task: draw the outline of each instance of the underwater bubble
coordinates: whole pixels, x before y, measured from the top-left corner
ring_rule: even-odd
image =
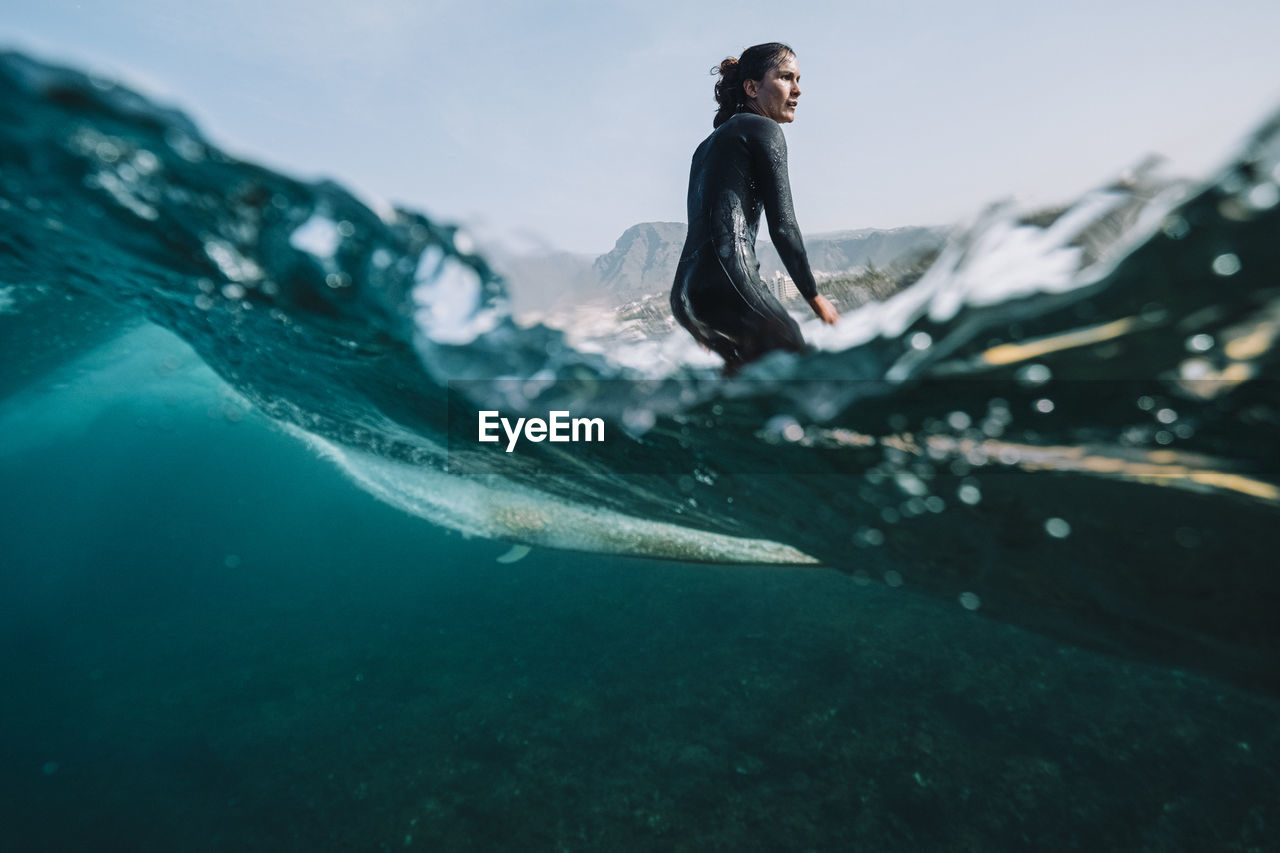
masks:
[[[352,237],[355,233],[355,226],[352,222],[345,220],[341,220],[336,224],[336,228],[339,234],[344,237]]]
[[[1176,437],[1184,439],[1191,438],[1194,433],[1194,429],[1188,424],[1184,423],[1180,423],[1175,427],[1173,431]]]
[[[1260,211],[1270,209],[1280,203],[1280,188],[1275,183],[1267,182],[1254,187],[1248,194],[1248,202],[1254,208]]]
[[[1216,257],[1212,264],[1212,271],[1219,276],[1228,277],[1237,273],[1242,269],[1239,257],[1232,253],[1225,253]]]
[[[765,429],[768,433],[781,436],[784,440],[795,443],[804,437],[804,428],[792,417],[788,415],[776,415],[768,420],[765,425]]]
[[[976,485],[970,484],[965,484],[960,486],[957,492],[957,497],[961,502],[971,506],[978,504],[981,500],[981,491]]]
[[[1044,526],[1047,533],[1052,537],[1060,539],[1065,539],[1071,534],[1071,527],[1069,523],[1063,519],[1054,517],[1046,520]]]
[[[194,303],[197,308],[201,310],[209,310],[213,308],[214,304],[214,300],[206,294],[201,294],[195,297]]]
[[[964,592],[958,598],[959,602],[964,609],[971,611],[975,611],[979,609],[982,604],[978,595],[972,592]]]
[[[1162,408],[1155,413],[1156,420],[1163,424],[1173,424],[1177,419],[1177,412],[1169,408]]]
[[[883,545],[885,539],[883,532],[875,528],[867,528],[862,534],[862,538],[868,545],[875,546]]]
[[[1144,411],[1150,411],[1155,405],[1154,399],[1149,396],[1143,395],[1137,399],[1136,404],[1138,408]]]
[[[954,476],[961,477],[967,476],[971,471],[972,467],[969,462],[964,459],[954,459],[949,466],[949,470]]]
[[[889,570],[884,573],[883,578],[886,585],[893,588],[901,587],[904,583],[903,576],[898,572],[894,570]]]
[[[1211,374],[1213,370],[1212,366],[1209,361],[1201,358],[1195,358],[1193,359],[1187,359],[1180,363],[1179,368],[1179,375],[1182,379],[1191,380],[1203,379]]]
[[[1156,431],[1154,438],[1157,443],[1161,445],[1170,445],[1174,440],[1174,435],[1169,431],[1165,430]]]
[[[932,338],[928,333],[921,331],[911,335],[908,342],[910,347],[914,350],[920,351],[929,348],[933,343]]]
[[[244,297],[246,292],[245,288],[241,285],[232,283],[223,286],[221,292],[224,297],[230,300],[238,300]]]
[[[919,497],[928,493],[928,486],[921,478],[910,472],[906,471],[897,471],[894,476],[896,482],[899,488],[905,493],[909,495]]]
[[[901,520],[900,513],[895,508],[889,507],[885,507],[880,514],[883,521],[888,524],[894,524]]]
[[[1051,413],[1054,409],[1054,405],[1053,401],[1047,398],[1043,398],[1036,400],[1033,404],[1033,408],[1038,412],[1044,414]]]
[[[1190,227],[1186,220],[1182,217],[1177,215],[1171,215],[1166,220],[1163,227],[1163,233],[1171,239],[1178,240],[1183,238],[1190,232]]]
[[[962,431],[969,428],[972,424],[972,420],[968,414],[962,411],[955,411],[948,414],[947,421],[951,428],[957,431]]]
[[[1186,342],[1186,347],[1189,351],[1200,353],[1210,350],[1214,345],[1214,338],[1210,335],[1201,333],[1191,336]]]
[[[120,157],[120,151],[117,146],[110,142],[105,140],[97,144],[94,150],[95,156],[100,160],[106,163],[115,163]]]
[[[1052,375],[1050,370],[1047,366],[1040,364],[1029,364],[1017,371],[1015,377],[1018,382],[1025,387],[1035,387],[1043,384],[1051,379]]]
[[[635,436],[641,436],[654,426],[656,422],[656,415],[651,409],[632,409],[624,409],[622,416],[623,425],[625,430]]]
[[[462,254],[471,254],[474,250],[475,244],[471,237],[465,232],[459,230],[454,232],[453,237],[453,244],[457,253]]]
[[[940,513],[944,511],[946,506],[945,501],[939,496],[934,495],[925,499],[924,503],[927,510],[932,513]]]
[[[871,578],[868,572],[862,569],[858,569],[853,572],[853,580],[856,585],[861,586],[866,586],[870,584]]]
[[[160,159],[152,152],[145,149],[141,149],[136,151],[133,157],[133,166],[141,175],[148,175],[153,173],[160,168]]]

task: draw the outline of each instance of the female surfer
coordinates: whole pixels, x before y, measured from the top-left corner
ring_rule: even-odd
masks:
[[[721,76],[714,88],[719,108],[713,122],[714,132],[700,144],[693,155],[688,192],[688,232],[670,296],[675,319],[701,343],[724,358],[726,376],[737,372],[743,365],[773,350],[802,352],[806,346],[797,324],[761,282],[754,246],[762,210],[767,215],[771,239],[799,292],[823,321],[831,325],[839,319],[836,309],[817,290],[793,212],[786,157],[786,145],[780,124],[793,122],[800,91],[800,76],[794,52],[782,43],[767,43],[747,48],[738,59],[727,58],[713,72]]]

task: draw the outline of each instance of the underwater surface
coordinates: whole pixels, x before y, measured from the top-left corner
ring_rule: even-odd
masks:
[[[0,849],[29,850],[706,850],[1280,850],[1280,627],[1277,339],[1280,335],[1280,144],[1274,120],[1244,144],[1240,158],[1200,188],[1154,187],[1135,175],[1037,220],[997,206],[957,233],[924,279],[828,330],[805,326],[815,352],[771,359],[729,382],[688,341],[524,325],[506,309],[505,285],[454,228],[357,198],[336,184],[300,182],[222,154],[186,118],[109,82],[7,53],[0,57],[0,633]],[[606,419],[610,439],[598,445],[531,445],[512,453],[473,441],[476,411],[530,414],[566,409]]]

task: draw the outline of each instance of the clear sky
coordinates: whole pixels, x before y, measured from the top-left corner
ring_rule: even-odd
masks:
[[[1037,204],[1066,200],[1154,151],[1170,156],[1174,172],[1200,177],[1225,160],[1241,137],[1280,103],[1275,37],[1280,30],[1280,3],[1275,0],[1148,0],[823,2],[512,2],[508,0],[310,0],[9,0],[0,23],[0,45],[112,74],[191,113],[213,140],[232,152],[301,177],[332,177],[361,190],[491,234],[582,252],[606,252],[626,226],[649,220],[683,221],[689,156],[712,126],[712,64],[752,43],[781,39],[797,49],[803,89],[795,124],[787,126],[796,214],[805,232],[953,222],[1011,194]]]

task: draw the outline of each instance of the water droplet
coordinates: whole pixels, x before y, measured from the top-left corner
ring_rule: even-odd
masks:
[[[1242,267],[1239,259],[1234,253],[1225,253],[1216,257],[1212,264],[1213,272],[1219,276],[1228,277],[1238,273]]]
[[[959,597],[959,602],[964,609],[971,611],[975,611],[979,609],[982,604],[978,595],[972,592],[963,592]]]
[[[1047,398],[1043,398],[1036,400],[1033,404],[1033,408],[1038,412],[1044,414],[1051,413],[1054,409],[1054,405],[1053,401]]]
[[[1275,183],[1265,182],[1254,187],[1248,194],[1248,203],[1258,211],[1268,210],[1280,203],[1280,188]]]
[[[932,344],[932,337],[927,333],[922,331],[912,334],[909,340],[909,346],[914,350],[920,351],[929,348]]]
[[[789,442],[796,442],[804,438],[804,429],[794,418],[788,415],[776,415],[768,420],[765,425],[765,432],[778,436]]]
[[[904,583],[903,576],[898,572],[894,570],[889,570],[884,573],[883,578],[886,585],[893,588],[901,587]]]
[[[1054,517],[1046,520],[1044,526],[1047,533],[1051,536],[1058,539],[1065,539],[1071,534],[1071,525],[1063,519]]]
[[[955,431],[962,431],[969,428],[972,422],[970,416],[966,413],[962,411],[953,411],[947,417],[947,422]]]
[[[1194,335],[1186,340],[1186,347],[1189,351],[1199,353],[1209,351],[1214,345],[1214,340],[1212,336],[1203,333]]]
[[[960,486],[957,492],[957,496],[960,501],[968,505],[977,505],[981,500],[981,490],[975,485],[969,484],[965,484]]]
[[[1025,366],[1018,370],[1015,377],[1018,382],[1025,387],[1035,387],[1043,384],[1051,379],[1052,374],[1050,370],[1047,366],[1040,364],[1031,364]]]
[[[1169,408],[1162,408],[1155,413],[1156,420],[1163,424],[1173,424],[1177,419],[1177,413],[1173,410]]]
[[[656,415],[651,409],[625,409],[622,416],[623,425],[625,430],[636,437],[642,436],[656,424]]]
[[[1164,234],[1171,239],[1177,240],[1185,237],[1190,232],[1190,227],[1186,220],[1182,217],[1177,215],[1171,215],[1166,220],[1163,227]]]

